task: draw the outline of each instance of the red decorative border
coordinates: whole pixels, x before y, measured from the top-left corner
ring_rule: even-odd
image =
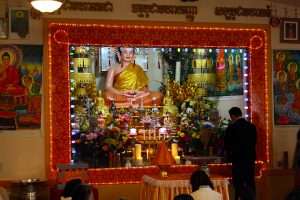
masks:
[[[267,65],[268,61],[267,57],[268,47],[268,28],[237,28],[217,26],[215,27],[196,27],[196,22],[193,28],[189,25],[183,26],[164,26],[142,25],[127,25],[121,23],[109,24],[94,24],[56,23],[46,22],[48,31],[48,61],[49,65],[48,72],[48,77],[49,84],[46,89],[45,95],[49,102],[49,106],[45,109],[50,113],[46,120],[46,127],[49,138],[49,163],[48,178],[55,178],[57,172],[56,168],[56,164],[70,163],[70,128],[69,63],[69,44],[81,45],[85,44],[96,45],[115,45],[166,47],[185,47],[248,48],[250,53],[250,90],[249,94],[250,102],[249,104],[251,121],[257,125],[258,135],[258,141],[257,148],[258,160],[263,161],[257,166],[260,170],[263,162],[269,162],[269,123],[270,123],[268,94],[267,79],[268,70]],[[145,168],[94,169],[90,169],[89,172],[91,183],[105,184],[122,183],[131,183],[140,182],[141,178],[144,174],[149,174],[158,173],[158,167],[143,167]],[[171,173],[190,172],[195,169],[195,166],[175,166],[171,168]],[[211,166],[214,172],[230,171],[230,165],[229,164]]]

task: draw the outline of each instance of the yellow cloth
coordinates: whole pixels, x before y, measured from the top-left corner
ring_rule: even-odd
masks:
[[[191,174],[169,174],[169,177],[162,178],[158,175],[144,175],[142,178],[142,184],[140,194],[140,200],[173,200],[175,196],[185,193],[187,194],[191,194],[192,190],[189,179]],[[216,200],[229,200],[229,193],[228,188],[229,182],[226,178],[222,177],[210,177],[214,187],[214,191],[218,192]],[[216,193],[211,190],[210,193]]]
[[[137,64],[133,65],[133,63],[130,63],[123,71],[115,76],[115,78],[113,86],[116,89],[120,91],[133,90],[138,90],[142,89],[146,86],[147,86],[149,80],[142,68],[138,65]]]

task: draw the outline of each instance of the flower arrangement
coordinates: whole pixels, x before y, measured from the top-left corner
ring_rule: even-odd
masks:
[[[199,116],[195,114],[197,113],[191,112],[193,113],[185,113],[181,114],[181,126],[180,124],[179,129],[177,132],[178,146],[182,148],[185,152],[189,152],[194,150],[192,149],[197,149],[201,150],[203,149],[203,145],[200,139],[201,133],[201,124]]]
[[[215,137],[220,138],[224,138],[225,136],[225,132],[227,128],[232,122],[232,121],[225,118],[223,118],[219,117],[219,120],[217,124],[218,124],[216,128],[214,129],[214,133],[213,131]]]
[[[124,120],[123,117],[118,116],[114,117],[110,115],[107,115],[104,127],[99,129],[93,130],[95,131],[85,133],[81,132],[80,136],[77,140],[77,143],[81,144],[84,153],[83,157],[83,161],[89,162],[94,167],[107,167],[108,163],[109,153],[120,153],[124,151],[128,150],[133,141],[129,136],[127,120]]]
[[[209,115],[209,111],[213,108],[215,108],[215,104],[211,101],[201,98],[200,99],[187,101],[182,106],[183,111],[180,115],[181,120],[175,138],[179,139],[178,140],[178,146],[186,153],[188,152],[199,155],[204,154],[206,150],[211,137],[212,131],[214,127],[213,123],[208,121]]]
[[[217,125],[218,126],[214,129],[213,134],[212,142],[214,146],[214,151],[217,156],[221,156],[222,158],[224,151],[224,141],[225,133],[227,128],[232,122],[232,121],[225,118],[223,118],[219,117]]]

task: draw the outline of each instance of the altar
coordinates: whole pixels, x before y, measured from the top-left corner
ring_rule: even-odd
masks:
[[[157,175],[146,175],[142,177],[142,185],[141,189],[140,200],[173,200],[176,195],[181,194],[189,194],[192,192],[191,187],[189,180],[191,174],[171,174],[169,177],[163,178]],[[222,194],[224,200],[229,200],[229,193],[228,188],[229,182],[226,178],[218,176],[211,176],[211,180],[214,186],[214,190]]]
[[[45,116],[45,131],[47,147],[47,178],[57,178],[57,164],[67,164],[76,162],[80,154],[76,147],[86,144],[74,137],[84,129],[84,133],[93,136],[90,125],[98,126],[102,123],[99,116],[91,115],[81,123],[77,123],[78,116],[75,111],[89,111],[90,105],[96,105],[97,92],[93,78],[86,75],[86,82],[78,81],[77,75],[99,71],[100,66],[90,65],[94,67],[92,71],[85,71],[88,63],[86,59],[90,56],[95,54],[89,52],[82,57],[78,56],[78,67],[85,69],[76,71],[71,55],[76,51],[76,46],[88,45],[87,49],[91,49],[98,45],[110,47],[120,45],[151,49],[160,50],[166,50],[170,53],[179,52],[184,52],[197,55],[195,61],[190,60],[188,64],[204,66],[197,69],[203,73],[209,73],[210,69],[217,70],[216,63],[212,66],[210,56],[204,57],[196,52],[213,53],[214,59],[218,61],[217,56],[227,59],[233,54],[235,60],[234,71],[238,72],[239,66],[239,58],[244,61],[247,85],[243,88],[244,93],[245,105],[249,119],[255,124],[260,135],[257,147],[257,174],[258,176],[264,163],[269,163],[269,136],[270,128],[269,123],[270,119],[267,81],[264,77],[268,72],[268,62],[266,58],[268,51],[268,28],[260,26],[250,25],[251,29],[244,27],[226,27],[198,24],[175,24],[162,23],[158,26],[148,25],[142,26],[133,22],[126,24],[100,21],[92,25],[80,20],[76,22],[63,19],[45,19],[45,39],[48,45],[45,49],[45,79],[50,83],[45,88],[45,112],[50,114]],[[155,166],[121,167],[117,165],[110,168],[102,167],[95,167],[87,170],[92,184],[139,183],[143,175],[149,175],[159,173]],[[154,140],[154,132],[145,132],[145,141],[143,132],[138,131],[145,128],[144,124],[140,127],[132,127],[137,129],[137,136],[133,136],[144,141],[140,157],[147,160],[147,148],[149,157],[152,147],[148,149],[148,141]],[[224,68],[218,64],[217,82],[218,94],[225,94],[237,87],[225,87],[226,79],[224,75],[224,69],[229,71],[229,65]],[[230,175],[230,163],[213,164],[212,174],[220,174],[224,173],[226,177]],[[172,168],[174,174],[189,173],[198,166],[181,166],[177,165]],[[183,98],[184,91],[176,86],[172,91],[177,93],[172,97]],[[96,100],[85,104],[86,106],[78,106],[74,103],[82,101],[87,102],[92,96]],[[174,72],[172,80],[175,80],[176,60],[171,60],[170,66]],[[180,157],[183,151],[186,155],[196,150],[191,147],[178,152]],[[155,67],[149,66],[149,69],[159,69],[164,67],[161,62],[155,61]],[[108,111],[101,103],[100,98],[98,111]],[[183,129],[179,131],[175,129],[177,136],[183,135]],[[190,77],[192,82],[204,77]],[[161,134],[167,138],[173,138],[170,134]],[[197,94],[205,94],[200,88]],[[210,84],[208,80],[200,86]],[[215,144],[222,144],[222,141],[215,141]],[[111,142],[109,147],[114,150],[111,146],[116,142]],[[105,149],[105,145],[101,145],[101,150]],[[240,36],[233,39],[231,35]],[[146,58],[145,67],[149,64]],[[258,75],[252,76],[253,71]],[[80,87],[84,85],[89,86],[86,88]],[[214,150],[215,155],[220,152]],[[159,132],[156,132],[157,141]],[[211,39],[206,35],[212,35]],[[240,77],[236,73],[234,77]],[[171,43],[170,47],[165,46]],[[149,70],[149,74],[154,72]],[[133,114],[131,119],[135,119]],[[110,129],[114,131],[119,129]],[[154,30],[156,34],[152,34]]]

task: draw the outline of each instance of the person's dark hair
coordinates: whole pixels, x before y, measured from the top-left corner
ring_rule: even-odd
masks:
[[[176,196],[175,196],[173,200],[194,200],[194,199],[191,195],[187,194],[180,194]]]
[[[92,194],[92,190],[90,186],[88,185],[80,185],[78,186],[77,186],[72,195],[72,200],[87,200],[89,199],[91,194]]]
[[[62,196],[66,198],[67,197],[71,197],[74,191],[78,186],[82,184],[82,180],[80,179],[74,179],[67,181],[67,182],[65,186],[63,191]]]
[[[292,190],[292,191],[288,193],[288,194],[285,198],[285,200],[299,200],[300,198],[300,190]]]
[[[190,183],[192,186],[192,192],[196,191],[198,190],[200,186],[204,186],[205,185],[210,186],[213,190],[213,185],[208,175],[202,170],[198,170],[194,172],[193,172],[190,178]]]
[[[8,56],[10,59],[10,54],[8,52],[4,52],[2,55],[2,60],[3,58],[3,57]]]
[[[238,107],[232,107],[229,111],[229,115],[242,116],[242,112],[240,108]]]

